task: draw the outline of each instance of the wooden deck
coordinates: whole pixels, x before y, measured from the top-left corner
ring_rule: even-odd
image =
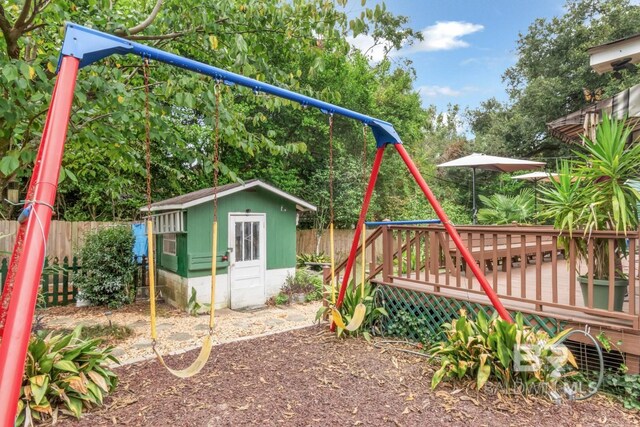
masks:
[[[613,308],[614,282],[608,285],[609,303],[606,309],[594,308],[594,285],[591,279],[587,285],[587,304],[577,279],[578,273],[590,276],[592,260],[579,264],[576,253],[576,240],[570,240],[568,253],[549,248],[558,248],[558,232],[548,227],[508,227],[466,226],[457,228],[463,242],[470,247],[477,264],[484,267],[484,273],[489,285],[507,309],[561,320],[576,328],[590,327],[596,334],[603,330],[613,342],[622,341],[620,350],[631,356],[631,365],[638,364],[635,370],[640,369],[640,294],[638,274],[640,270],[639,234],[628,236],[629,258],[623,262],[623,269],[629,276],[626,296],[621,312]],[[366,258],[370,279],[380,284],[490,305],[489,300],[479,281],[463,263],[460,253],[442,226],[384,226],[371,233],[366,242]],[[594,238],[609,240],[610,248],[622,237],[610,232],[594,232]],[[337,267],[338,274],[344,271],[345,262]],[[574,233],[573,239],[581,238],[581,233]]]

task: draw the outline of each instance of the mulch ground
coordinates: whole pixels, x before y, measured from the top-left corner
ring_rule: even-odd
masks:
[[[424,358],[379,348],[358,339],[338,340],[322,325],[214,347],[214,355],[200,374],[188,380],[175,379],[154,361],[133,364],[116,369],[121,379],[118,389],[106,402],[106,406],[85,415],[81,421],[64,420],[65,424],[84,426],[115,425],[150,426],[243,426],[248,425],[271,426],[438,426],[464,425],[483,426],[498,425],[529,426],[619,426],[640,425],[640,415],[623,410],[619,404],[601,396],[582,402],[570,402],[556,405],[543,398],[505,397],[498,392],[482,391],[478,393],[464,383],[444,385],[433,391],[429,387],[434,369]],[[182,367],[195,358],[197,351],[167,358],[173,366]]]

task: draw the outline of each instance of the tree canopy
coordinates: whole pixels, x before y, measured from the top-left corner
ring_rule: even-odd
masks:
[[[491,147],[493,151],[524,157],[538,156],[551,158],[566,155],[569,151],[566,144],[557,140],[547,131],[546,123],[584,107],[588,104],[583,91],[600,92],[606,97],[640,82],[640,76],[636,69],[598,75],[590,68],[588,48],[639,33],[640,9],[627,0],[566,0],[564,15],[548,19],[536,19],[525,34],[520,34],[516,48],[517,62],[503,73],[503,79],[507,86],[510,102],[504,105],[491,98],[478,108],[468,113],[469,122],[479,144]]]
[[[270,0],[261,2],[170,0],[143,1],[99,1],[1,0],[0,5],[0,67],[0,83],[5,93],[0,103],[0,189],[3,193],[9,182],[17,180],[23,192],[31,172],[55,78],[55,71],[65,21],[75,22],[147,44],[368,114],[396,123],[406,144],[418,143],[426,116],[416,92],[412,88],[413,74],[410,66],[391,67],[387,61],[374,67],[347,43],[346,36],[367,32],[379,39],[389,40],[397,47],[420,35],[406,26],[407,18],[391,15],[382,4],[364,9],[361,15],[350,20],[333,2],[325,0]],[[144,119],[145,91],[140,58],[113,56],[83,69],[78,79],[56,207],[59,219],[132,219],[144,201]],[[328,147],[327,116],[282,99],[253,93],[246,88],[221,87],[220,129],[222,182],[259,177],[323,206]],[[153,198],[157,200],[212,185],[212,148],[215,99],[213,80],[162,64],[151,63],[151,119]],[[349,190],[337,204],[341,223],[350,224],[359,205],[354,179],[360,185],[361,125],[337,118],[335,132],[337,184]],[[380,179],[382,187],[396,178],[386,171]],[[11,215],[11,206],[3,205],[4,215]],[[317,186],[308,191],[312,181]]]

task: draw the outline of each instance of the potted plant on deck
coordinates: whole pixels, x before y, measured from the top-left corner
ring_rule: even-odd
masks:
[[[588,259],[588,245],[592,230],[608,230],[618,232],[621,237],[613,246],[613,257],[609,257],[609,247],[607,239],[593,239],[593,277],[594,281],[593,308],[608,309],[608,299],[610,260],[613,260],[615,273],[614,310],[621,312],[628,281],[622,267],[622,261],[627,255],[626,234],[637,229],[638,221],[637,203],[640,195],[628,182],[640,177],[640,143],[631,140],[632,128],[621,121],[604,114],[602,122],[597,127],[595,140],[582,136],[583,147],[574,151],[577,160],[562,160],[557,180],[552,180],[550,186],[541,190],[543,206],[540,216],[552,220],[554,227],[568,234],[569,238],[562,238],[567,251],[569,241],[576,230],[581,230],[582,238],[576,241],[577,257],[585,266]],[[588,277],[581,275],[578,280],[581,284],[585,305],[588,305]]]

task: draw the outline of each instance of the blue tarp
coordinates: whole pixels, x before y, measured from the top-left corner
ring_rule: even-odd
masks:
[[[148,250],[148,244],[146,230],[146,225],[143,223],[132,224],[132,229],[135,239],[133,249],[135,259],[138,263],[142,263],[142,257],[147,256]]]

